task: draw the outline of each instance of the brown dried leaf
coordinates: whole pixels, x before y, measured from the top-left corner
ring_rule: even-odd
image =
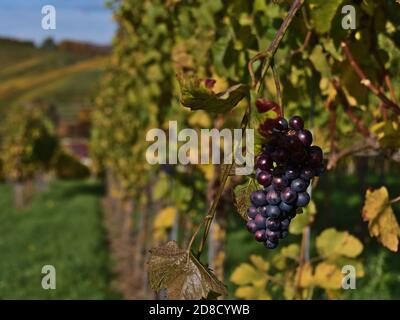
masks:
[[[221,282],[205,267],[194,257],[185,250],[181,249],[174,240],[169,242],[151,250],[150,258],[148,262],[149,268],[149,277],[150,285],[153,290],[158,290],[166,288],[168,293],[168,298],[172,300],[199,300],[226,294],[226,286]]]

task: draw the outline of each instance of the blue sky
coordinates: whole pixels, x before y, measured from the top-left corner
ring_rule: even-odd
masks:
[[[39,44],[47,37],[52,37],[57,41],[68,39],[92,42],[100,44],[110,44],[112,39],[116,26],[112,19],[112,14],[111,10],[104,7],[105,0],[0,0],[0,37],[9,37],[27,40],[32,40]],[[53,5],[56,9],[56,30],[42,30],[41,23],[43,17],[41,10],[44,5]]]

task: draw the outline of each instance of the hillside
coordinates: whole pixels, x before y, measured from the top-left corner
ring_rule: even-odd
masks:
[[[80,109],[90,107],[102,68],[106,64],[108,48],[70,41],[66,41],[56,46],[48,48],[36,48],[33,43],[7,39],[0,39],[0,111],[2,115],[11,105],[38,98],[51,102],[56,105],[61,117],[67,120],[73,120]]]

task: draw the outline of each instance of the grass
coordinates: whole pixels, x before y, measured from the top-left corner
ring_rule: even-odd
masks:
[[[37,195],[29,207],[22,209],[13,209],[11,202],[12,194],[10,186],[0,184],[0,299],[103,299],[120,298],[110,290],[111,268],[102,222],[99,199],[103,188],[96,182],[64,182],[56,181],[50,185],[49,191]],[[41,270],[44,265],[53,265],[56,270],[56,290],[44,290],[41,286],[42,277]]]

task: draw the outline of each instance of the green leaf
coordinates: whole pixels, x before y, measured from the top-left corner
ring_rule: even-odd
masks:
[[[361,241],[356,238],[346,231],[340,232],[333,228],[330,228],[325,230],[317,237],[316,241],[316,245],[318,252],[320,256],[326,258],[333,259],[337,257],[342,256],[354,258],[361,254],[363,247]]]
[[[225,285],[217,279],[213,273],[199,262],[198,260],[186,251],[178,247],[176,241],[171,241],[158,247],[150,250],[150,257],[148,262],[149,270],[149,279],[150,285],[153,290],[167,289],[168,298],[175,300],[179,299],[188,300],[196,300],[205,299],[211,296],[225,295],[227,291]]]
[[[178,79],[181,90],[181,96],[180,100],[181,104],[193,110],[205,110],[214,113],[226,113],[238,104],[248,93],[248,87],[243,84],[237,84],[220,93],[215,93],[210,89],[206,87],[206,83],[200,79],[192,78],[186,78],[179,74]]]
[[[330,77],[331,73],[330,66],[324,53],[321,45],[316,45],[313,49],[313,50],[309,58],[312,62],[315,68],[318,72],[320,72],[323,77]]]
[[[311,19],[316,31],[321,34],[328,32],[330,30],[332,21],[337,11],[343,0],[328,0],[330,1],[322,0],[310,0],[309,2]]]
[[[246,221],[248,220],[247,211],[251,204],[250,201],[250,194],[258,189],[258,185],[256,181],[252,178],[251,178],[246,177],[246,182],[240,185],[237,185],[234,189],[234,203],[237,210],[241,217]]]

